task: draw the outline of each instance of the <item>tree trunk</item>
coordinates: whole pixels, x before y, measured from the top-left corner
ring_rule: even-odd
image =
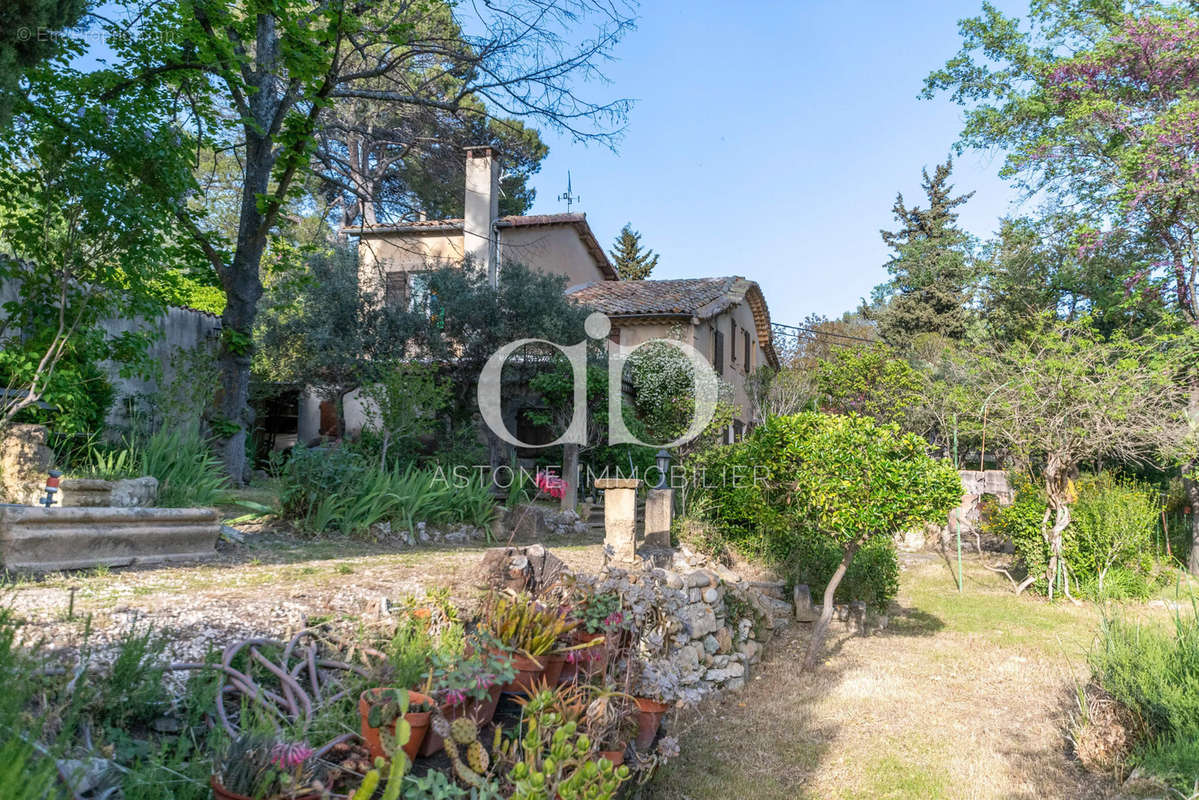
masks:
[[[853,558],[860,546],[858,542],[853,542],[847,546],[841,561],[825,589],[821,615],[812,631],[804,663],[804,669],[813,669],[817,664],[834,610],[834,601],[836,589],[846,572]]]
[[[565,482],[565,491],[561,500],[561,510],[575,510],[578,504],[579,444],[568,443],[563,445],[562,477]]]

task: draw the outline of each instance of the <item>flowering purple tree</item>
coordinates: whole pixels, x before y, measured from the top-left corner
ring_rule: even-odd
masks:
[[[1102,5],[1049,0],[1032,4],[1027,27],[986,3],[980,16],[959,22],[963,45],[960,52],[927,78],[924,93],[927,98],[944,91],[968,109],[959,148],[1002,148],[1008,152],[1002,172],[1031,194],[1042,192],[1081,214],[1085,226],[1076,233],[1080,257],[1098,254],[1112,238],[1140,237],[1159,256],[1148,264],[1127,264],[1124,274],[1112,276],[1128,294],[1138,292],[1160,301],[1182,323],[1199,330],[1199,17],[1192,6],[1149,3]],[[1192,507],[1199,507],[1199,454],[1184,467]],[[1193,358],[1189,377],[1193,406],[1199,411],[1199,360]],[[1190,570],[1199,575],[1199,514],[1195,515]]]

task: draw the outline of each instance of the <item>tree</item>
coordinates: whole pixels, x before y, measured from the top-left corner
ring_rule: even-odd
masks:
[[[937,166],[932,176],[923,170],[922,187],[927,197],[928,208],[906,207],[902,194],[898,194],[892,210],[899,227],[896,231],[880,231],[884,243],[894,251],[886,267],[891,279],[874,290],[874,307],[867,309],[869,317],[877,321],[881,339],[896,347],[905,348],[918,334],[931,333],[958,341],[965,336],[970,319],[968,306],[971,300],[972,280],[969,258],[970,238],[956,224],[958,216],[954,210],[969,200],[973,192],[955,197],[949,179],[952,169],[952,160]]]
[[[952,465],[929,458],[927,443],[913,434],[903,434],[894,425],[881,425],[861,415],[831,415],[809,412],[787,417],[774,417],[755,429],[746,442],[746,462],[755,465],[752,481],[747,481],[742,494],[747,508],[766,509],[764,536],[789,536],[795,531],[810,531],[834,543],[841,551],[841,559],[825,590],[821,616],[814,627],[805,658],[805,669],[816,666],[834,609],[836,589],[860,549],[870,541],[891,541],[896,533],[940,519],[961,501],[961,482]]]
[[[116,98],[139,98],[179,124],[178,159],[203,150],[236,153],[240,170],[236,237],[228,241],[208,225],[200,209],[180,202],[175,193],[157,192],[158,201],[175,211],[180,223],[203,251],[226,293],[219,361],[222,366],[221,422],[223,459],[232,479],[240,484],[248,474],[244,444],[250,420],[248,396],[255,321],[262,292],[261,267],[272,240],[286,222],[284,211],[311,170],[323,118],[332,103],[348,100],[380,101],[413,109],[435,109],[471,117],[499,113],[537,120],[581,139],[604,139],[624,116],[628,102],[589,102],[574,88],[573,79],[597,76],[597,64],[633,24],[621,6],[584,0],[566,6],[541,0],[457,7],[438,0],[398,0],[367,4],[342,1],[264,6],[201,0],[163,3],[125,0],[131,22],[106,24],[117,65],[92,75],[92,92],[77,99],[81,105],[100,108]],[[472,10],[481,17],[460,25],[456,16]],[[152,192],[161,188],[150,173],[142,188]],[[595,20],[590,33],[580,29],[584,21]]]
[[[921,401],[924,384],[916,370],[884,343],[871,345],[838,347],[815,367],[815,379],[821,410],[830,413],[846,414],[854,413],[870,417],[881,423],[895,423],[905,428],[913,416],[913,410]]]
[[[424,323],[412,313],[385,305],[380,294],[360,285],[356,252],[351,246],[324,247],[308,255],[304,271],[286,270],[281,274],[267,276],[272,282],[269,301],[256,327],[255,372],[266,380],[315,387],[341,410],[345,394],[384,377],[396,362],[407,355],[408,346]]]
[[[1085,214],[1078,235],[1078,254],[1086,259],[1128,234],[1142,237],[1165,257],[1120,276],[1126,288],[1158,301],[1192,326],[1199,327],[1199,187],[1193,176],[1199,171],[1199,21],[1193,4],[1135,3],[1076,3],[1057,0],[1032,5],[1027,28],[986,3],[980,16],[960,21],[963,49],[926,79],[925,97],[944,92],[967,109],[959,148],[1000,148],[1008,152],[1002,172],[1030,193],[1044,192]],[[1183,467],[1192,501],[1199,502],[1199,453]],[[1199,406],[1199,376],[1189,374],[1193,405]],[[1199,553],[1199,515],[1193,515],[1193,553]],[[1198,554],[1189,567],[1199,575]]]
[[[631,228],[631,223],[626,223],[618,235],[614,243],[614,249],[610,252],[619,280],[643,280],[647,278],[658,263],[659,256],[651,250],[643,250],[641,244],[641,235]]]
[[[1146,463],[1156,457],[1178,457],[1188,434],[1184,413],[1187,404],[1185,388],[1177,380],[1182,342],[1176,337],[1148,337],[1137,341],[1120,334],[1102,340],[1086,318],[1066,323],[1045,316],[1038,331],[1012,343],[985,343],[957,354],[964,391],[960,416],[963,424],[982,425],[985,406],[985,435],[1025,464],[1039,466],[1048,503],[1040,530],[1050,554],[1045,575],[1051,598],[1057,585],[1069,596],[1068,577],[1059,569],[1064,531],[1069,524],[1076,495],[1073,479],[1082,464],[1110,457],[1126,463]],[[1031,574],[1015,587],[1021,592],[1041,576]]]
[[[417,363],[410,363],[378,368],[379,375],[363,387],[363,396],[370,402],[366,406],[366,418],[380,434],[382,441],[380,449],[380,468],[386,469],[388,449],[392,443],[411,442],[433,431],[437,417],[449,400],[449,386],[439,380],[435,371],[428,366]]]
[[[24,73],[36,64],[61,51],[62,32],[78,23],[86,7],[86,0],[26,0],[0,9],[0,127],[8,126],[14,109],[20,97],[20,82]]]
[[[80,90],[78,77],[61,65],[80,49],[77,43],[66,45],[53,62],[37,65],[30,74],[44,90],[37,99],[41,114],[29,113],[33,100],[20,99],[16,121],[0,135],[0,269],[0,284],[14,291],[0,312],[0,428],[16,419],[34,418],[71,431],[96,431],[110,409],[111,390],[97,363],[111,360],[127,373],[142,369],[150,332],[133,330],[114,336],[106,334],[99,323],[115,317],[153,319],[176,293],[180,277],[201,261],[199,252],[182,244],[173,214],[136,190],[143,172],[160,154],[177,145],[170,127],[156,124],[154,113],[139,104],[113,102],[102,115],[76,110],[74,98]],[[105,129],[105,147],[72,137],[59,121],[62,117]],[[179,188],[190,179],[186,171],[157,173],[158,180]]]

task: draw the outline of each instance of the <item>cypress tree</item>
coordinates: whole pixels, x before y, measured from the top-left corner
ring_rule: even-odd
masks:
[[[631,223],[626,223],[615,240],[614,247],[610,254],[620,280],[643,280],[647,278],[658,263],[659,256],[651,250],[642,250],[640,234],[631,228]]]

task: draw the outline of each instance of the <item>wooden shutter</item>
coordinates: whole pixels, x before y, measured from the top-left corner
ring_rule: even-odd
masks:
[[[742,330],[744,353],[744,366],[747,372],[751,366],[751,342],[749,332],[748,330]]]
[[[407,273],[402,271],[386,272],[385,279],[385,304],[390,307],[406,310],[408,301],[408,288]]]
[[[713,356],[713,364],[715,372],[718,376],[722,376],[724,371],[724,338],[722,333],[717,329],[714,333]]]

